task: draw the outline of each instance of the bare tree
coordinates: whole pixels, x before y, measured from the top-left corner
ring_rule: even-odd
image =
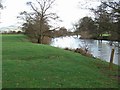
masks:
[[[27,6],[28,4],[36,14],[36,15],[39,20],[39,32],[37,33],[38,35],[38,43],[42,44],[43,34],[45,29],[44,24],[45,26],[44,22],[45,23],[44,21],[49,21],[51,19],[55,20],[59,17],[55,14],[57,13],[53,13],[49,12],[49,10],[52,6],[55,0],[34,0],[37,2],[35,3],[31,2],[27,2]],[[39,7],[37,7],[38,4]]]

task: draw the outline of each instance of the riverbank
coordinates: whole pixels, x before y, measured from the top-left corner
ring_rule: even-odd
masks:
[[[99,40],[103,41],[104,40],[114,42],[120,42],[120,40],[115,38],[116,39],[112,38],[112,39],[108,37],[100,37],[102,38],[97,37],[91,38],[87,37],[89,38],[81,37],[79,38],[82,39],[88,39]]]
[[[109,63],[96,59],[95,59],[88,57],[83,56],[77,53],[72,52],[46,45],[35,44],[28,41],[27,42],[26,36],[22,35],[3,35],[2,38],[3,45],[2,52],[2,72],[2,84],[3,88],[22,88],[20,87],[27,88],[118,88],[118,80],[119,76],[118,71],[118,67],[117,65],[113,65],[113,69],[109,71],[108,65],[109,67]]]
[[[50,45],[55,47],[64,48],[74,49],[81,48],[84,50],[87,48],[87,51],[93,55],[95,57],[99,58],[108,62],[109,62],[112,48],[114,47],[115,48],[114,59],[114,63],[118,65],[119,64],[118,62],[119,50],[119,46],[118,48],[119,43],[117,42],[112,42],[114,43],[112,47],[112,45],[110,45],[110,42],[105,40],[102,40],[102,43],[101,40],[85,39],[79,39],[80,36],[76,37],[78,36],[67,36],[65,37],[60,37],[52,39],[51,43]]]

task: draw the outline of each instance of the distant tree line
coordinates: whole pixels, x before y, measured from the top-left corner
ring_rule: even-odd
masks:
[[[23,32],[22,31],[18,31],[12,30],[14,31],[4,31],[0,32],[0,33],[5,34],[23,34]]]
[[[105,39],[104,36],[108,36],[108,38],[106,39],[113,40],[118,40],[119,42],[120,38],[120,28],[119,30],[120,22],[120,1],[116,1],[114,0],[110,2],[101,2],[100,6],[97,7],[97,9],[91,8],[90,9],[93,13],[94,11],[95,18],[93,19],[90,17],[84,17],[78,21],[79,22],[74,25],[75,29],[75,34],[76,32],[78,33],[84,38],[88,38],[101,39]]]

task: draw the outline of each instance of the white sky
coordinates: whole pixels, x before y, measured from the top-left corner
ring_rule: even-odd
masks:
[[[82,6],[80,6],[79,2],[85,3],[84,2],[84,1],[88,1],[91,2],[88,0],[56,0],[56,3],[54,7],[53,8],[54,10],[63,22],[61,22],[58,24],[62,27],[63,26],[67,28],[68,29],[72,28],[72,23],[75,23],[76,22],[81,18],[85,16],[90,16],[93,14],[89,14],[91,13],[87,10],[83,10],[79,8],[81,7],[82,8]],[[18,21],[19,20],[15,17],[19,16],[19,13],[25,10],[28,11],[26,10],[30,10],[30,7],[26,5],[26,2],[31,0],[4,0],[4,1],[3,5],[7,7],[5,9],[0,11],[1,12],[0,17],[1,19],[0,20],[1,24],[0,22],[0,28],[2,27],[6,27],[12,25],[16,25]],[[98,0],[91,0],[92,6],[94,6],[98,5],[98,2],[95,2]]]

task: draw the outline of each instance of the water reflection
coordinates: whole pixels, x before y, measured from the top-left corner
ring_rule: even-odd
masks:
[[[85,48],[87,46],[90,53],[94,55],[93,56],[104,60],[108,62],[109,62],[112,48],[114,47],[115,48],[114,61],[115,64],[119,64],[120,65],[118,62],[120,56],[119,54],[120,48],[118,47],[120,45],[119,42],[113,42],[113,43],[118,46],[113,46],[115,45],[111,46],[110,47],[109,41],[107,41],[103,40],[102,42],[99,40],[83,39],[79,39],[80,35],[79,37],[73,36],[68,36],[64,37],[61,37],[52,39],[51,44],[49,45],[62,48],[69,48],[73,49],[80,48]]]

